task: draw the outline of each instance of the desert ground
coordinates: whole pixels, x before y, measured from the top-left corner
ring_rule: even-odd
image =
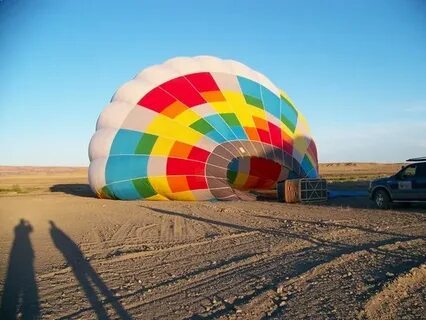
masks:
[[[157,202],[100,200],[94,197],[87,184],[87,168],[0,167],[0,276],[1,318],[46,319],[334,319],[426,319],[426,206],[396,207],[387,211],[376,210],[367,197],[337,198],[321,204],[282,204],[266,196],[257,201],[217,202]],[[364,190],[373,177],[394,173],[401,164],[350,164],[321,164],[320,173],[330,181],[329,188]]]

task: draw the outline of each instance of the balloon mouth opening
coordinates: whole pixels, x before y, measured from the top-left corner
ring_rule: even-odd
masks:
[[[288,170],[280,164],[270,159],[259,157],[249,156],[247,157],[240,157],[232,159],[227,168],[227,179],[231,188],[243,191],[260,190],[270,190],[276,188],[276,185],[279,180],[288,174]]]

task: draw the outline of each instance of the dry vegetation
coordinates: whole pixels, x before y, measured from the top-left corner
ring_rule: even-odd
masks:
[[[426,207],[399,208],[389,211],[374,210],[367,198],[337,199],[321,205],[288,205],[272,202],[145,202],[139,201],[127,202],[95,199],[88,187],[85,168],[9,168],[0,168],[0,293],[3,317],[8,307],[17,305],[18,317],[39,316],[44,319],[92,319],[96,318],[151,319],[422,319],[426,313]],[[337,165],[321,165],[321,174],[328,178],[345,176],[360,177],[394,173],[401,165],[376,165],[376,172],[373,164]],[[339,182],[340,186],[365,187],[362,181]],[[13,299],[11,287],[27,293],[20,299]],[[23,218],[28,224],[18,223]]]
[[[403,163],[392,164],[372,163],[328,163],[320,164],[319,169],[321,176],[329,180],[334,181],[368,180],[380,177],[387,176],[394,174],[399,171]]]

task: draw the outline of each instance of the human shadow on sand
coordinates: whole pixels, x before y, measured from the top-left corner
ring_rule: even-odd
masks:
[[[31,245],[30,234],[33,230],[32,225],[27,221],[22,218],[14,230],[15,236],[10,254],[8,267],[1,304],[0,315],[0,319],[14,319],[18,318],[27,319],[38,319],[40,314],[39,300],[37,287],[35,279],[34,266],[34,252]]]
[[[55,184],[49,188],[51,192],[57,192],[83,197],[96,197],[96,196],[93,192],[88,184]]]
[[[68,265],[72,270],[74,274],[85,294],[98,318],[99,319],[109,319],[105,305],[110,303],[117,315],[121,319],[131,319],[131,317],[116,298],[86,259],[77,245],[71,238],[55,225],[54,221],[49,221],[50,225],[50,235],[57,249],[61,251]],[[105,299],[102,303],[95,292],[99,292]]]

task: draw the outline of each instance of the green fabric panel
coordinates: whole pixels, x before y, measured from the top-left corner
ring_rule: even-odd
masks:
[[[252,105],[261,109],[265,109],[264,108],[262,101],[258,99],[248,95],[244,95],[247,104],[248,104]]]
[[[290,121],[282,114],[281,116],[281,120],[291,131],[292,132],[294,133],[295,129],[295,125]]]
[[[227,177],[229,182],[232,183],[234,182],[237,176],[237,172],[229,170],[227,172]]]
[[[144,133],[137,146],[135,152],[135,154],[150,154],[153,147],[158,137],[154,135],[150,134]]]
[[[132,180],[134,186],[138,192],[143,198],[147,198],[157,194],[155,190],[153,188],[148,179],[149,178],[138,178],[140,179],[136,179]]]
[[[190,125],[190,127],[199,132],[203,134],[205,134],[215,129],[204,119],[200,119]]]
[[[112,192],[108,187],[109,186],[105,186],[101,189],[101,193],[107,197],[107,198],[111,199],[115,199],[115,197]]]
[[[220,115],[228,125],[228,126],[232,127],[233,126],[240,126],[241,128],[241,125],[236,116],[234,113],[222,113]]]

